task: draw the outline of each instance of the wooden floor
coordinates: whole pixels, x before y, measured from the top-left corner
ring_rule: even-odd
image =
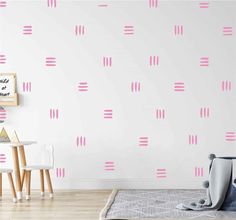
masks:
[[[46,194],[44,199],[40,199],[40,193],[36,191],[32,192],[31,200],[29,201],[24,200],[15,204],[12,202],[11,195],[7,192],[2,198],[0,202],[0,220],[25,220],[29,219],[38,220],[52,220],[56,219],[71,220],[97,220],[101,210],[104,206],[111,192],[110,190],[71,190],[69,191],[55,191],[55,197],[51,200]]]

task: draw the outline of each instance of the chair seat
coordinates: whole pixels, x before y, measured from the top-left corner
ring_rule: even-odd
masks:
[[[12,173],[14,171],[12,169],[2,168],[4,169],[0,169],[0,173]]]
[[[22,167],[22,169],[27,171],[36,170],[48,170],[54,168],[52,166],[40,165],[30,165]]]

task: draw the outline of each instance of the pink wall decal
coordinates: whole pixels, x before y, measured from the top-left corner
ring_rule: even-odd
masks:
[[[27,25],[23,26],[23,35],[32,35],[32,26],[30,25]]]
[[[221,90],[227,92],[227,91],[231,91],[232,87],[232,82],[227,80],[226,81],[222,81],[221,84]]]
[[[148,147],[149,143],[149,138],[147,137],[139,137],[139,146],[142,147]]]
[[[6,161],[6,155],[1,153],[0,154],[0,163],[5,163]]]
[[[81,25],[75,25],[75,35],[77,36],[81,36],[85,34],[85,26]]]
[[[111,109],[104,109],[104,119],[112,119],[113,117],[113,110]]]
[[[175,82],[174,85],[174,91],[177,92],[184,92],[185,90],[185,86],[184,82]]]
[[[141,88],[140,82],[132,82],[131,85],[131,92],[134,92],[132,93],[136,92],[140,92],[140,88]]]
[[[76,139],[76,143],[77,147],[82,147],[86,146],[86,137],[82,136],[78,136]]]
[[[104,67],[111,67],[112,65],[112,57],[103,57],[103,59],[102,63]]]
[[[194,176],[197,177],[203,177],[204,175],[204,168],[202,167],[195,167],[194,170]]]
[[[78,91],[83,92],[87,92],[88,90],[88,82],[79,82],[78,87]]]
[[[209,57],[200,57],[200,66],[203,67],[208,67],[209,65]]]
[[[57,109],[50,109],[50,119],[58,119],[59,117],[59,110]]]
[[[158,66],[159,64],[159,57],[157,56],[150,56],[149,59],[149,66]]]
[[[236,140],[236,133],[231,131],[227,131],[229,132],[226,132],[225,136],[225,140],[231,142]]]
[[[189,135],[188,141],[189,145],[197,145],[198,143],[198,135]]]
[[[56,168],[56,177],[59,178],[64,178],[65,176],[65,168]]]
[[[0,64],[5,64],[7,59],[6,56],[7,55],[1,54],[0,55]]]
[[[0,121],[4,121],[6,118],[6,114],[7,116],[6,111],[5,109],[4,109],[0,109]]]
[[[202,1],[200,2],[199,3],[199,7],[203,9],[209,8],[209,2],[207,1]]]
[[[0,9],[2,7],[6,7],[7,6],[7,2],[5,1],[0,1]]]
[[[53,67],[56,66],[56,58],[54,57],[46,57],[45,64],[45,65],[49,67]]]
[[[107,171],[114,171],[115,169],[115,165],[114,161],[106,161],[104,164],[104,170]]]
[[[160,0],[148,0],[149,9],[150,8],[157,8],[158,6],[158,1]]]
[[[207,107],[203,107],[201,108],[200,109],[200,118],[209,118],[210,114],[210,109]]]
[[[184,33],[184,29],[183,25],[174,25],[174,35],[177,35],[175,36],[179,35],[183,35]]]
[[[233,34],[233,27],[231,26],[224,26],[223,29],[223,35],[226,36],[232,36]]]
[[[123,29],[124,36],[125,35],[134,35],[134,26],[132,25],[125,25]]]
[[[156,178],[162,178],[160,179],[164,178],[167,178],[167,170],[164,168],[158,168],[156,171]]]
[[[156,118],[159,119],[165,119],[165,113],[166,115],[165,110],[166,109],[157,109],[156,112]]]
[[[96,6],[103,8],[109,7],[108,6],[108,4],[99,4]]]
[[[23,82],[23,92],[31,92],[31,82]]]
[[[47,6],[51,8],[56,8],[57,4],[57,0],[47,0]]]

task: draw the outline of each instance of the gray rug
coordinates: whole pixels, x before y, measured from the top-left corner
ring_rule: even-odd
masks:
[[[236,212],[216,211],[182,211],[175,208],[177,204],[182,203],[186,203],[199,200],[205,197],[205,191],[201,190],[113,190],[105,207],[100,214],[100,220],[129,219],[149,220],[154,219],[203,219],[236,219]]]

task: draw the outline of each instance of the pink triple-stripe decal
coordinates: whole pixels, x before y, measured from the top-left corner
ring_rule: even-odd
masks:
[[[201,108],[200,109],[200,118],[209,118],[210,114],[210,109],[207,107],[203,107]]]
[[[50,109],[50,119],[58,119],[59,117],[59,110],[57,109]]]
[[[87,92],[88,90],[88,83],[86,82],[79,82],[78,87],[78,91],[83,92]]]
[[[197,145],[198,143],[198,135],[189,135],[189,137],[188,141],[189,145]]]
[[[57,4],[57,0],[47,0],[47,6],[51,8],[54,8],[52,7],[56,8]]]
[[[202,167],[195,167],[194,169],[194,173],[195,177],[203,177],[204,175],[204,168]]]
[[[106,3],[102,4],[98,4],[97,6],[103,8],[108,7],[108,4],[104,4]]]
[[[56,177],[59,178],[64,178],[65,176],[65,168],[56,168]]]
[[[203,67],[208,67],[209,65],[209,57],[200,57],[200,66]]]
[[[134,35],[134,26],[132,25],[125,25],[123,31],[124,35]]]
[[[82,136],[78,136],[76,139],[76,143],[77,147],[82,146],[80,147],[86,146],[86,137]]]
[[[112,119],[113,117],[113,110],[111,109],[105,109],[104,112],[104,119]]]
[[[7,2],[5,1],[0,1],[0,9],[2,7],[6,7],[7,6]]]
[[[159,64],[159,57],[157,56],[150,56],[149,59],[149,66],[158,66]]]
[[[184,82],[175,82],[174,85],[174,91],[178,92],[182,92],[185,91],[185,86]]]
[[[225,80],[227,81],[222,81],[221,84],[221,90],[223,91],[227,91],[225,92],[230,91],[231,91],[232,87],[232,82],[230,81]]]
[[[85,34],[85,27],[82,25],[76,25],[75,28],[75,35],[77,36],[81,36]]]
[[[104,67],[111,67],[112,65],[112,57],[103,57],[103,62],[102,63]]]
[[[200,2],[199,3],[199,7],[203,9],[209,8],[209,2],[207,1],[202,1]]]
[[[225,140],[231,142],[236,140],[236,133],[231,131],[227,131],[229,132],[226,132],[225,136]]]
[[[27,25],[23,26],[23,35],[32,35],[32,26],[30,25]]]
[[[165,119],[165,109],[157,109],[156,112],[156,118],[159,119]]]
[[[140,92],[140,86],[141,88],[140,84],[141,86],[140,82],[132,82],[131,85],[131,92]]]
[[[6,110],[4,109],[0,109],[0,121],[2,121],[6,119]]]
[[[183,25],[174,25],[174,35],[177,35],[175,36],[179,35],[183,35],[184,33],[184,29]]]
[[[231,26],[224,26],[223,29],[223,35],[226,36],[232,36],[233,34],[233,27]]]
[[[158,1],[160,0],[148,0],[149,8],[157,8],[158,6]]]
[[[31,92],[31,82],[23,82],[23,92]]]
[[[54,57],[46,57],[45,64],[46,66],[51,67],[56,66],[56,58]]]
[[[4,54],[0,54],[0,64],[5,64],[7,59],[6,60],[6,56]]]
[[[6,155],[4,154],[0,154],[0,163],[5,163],[6,161]]]
[[[149,138],[147,137],[139,137],[139,146],[142,147],[147,147],[149,143]]]
[[[106,161],[104,165],[104,170],[107,171],[114,171],[115,169],[115,165],[114,161]]]
[[[167,176],[167,170],[164,168],[158,168],[156,171],[156,178],[166,178]]]

